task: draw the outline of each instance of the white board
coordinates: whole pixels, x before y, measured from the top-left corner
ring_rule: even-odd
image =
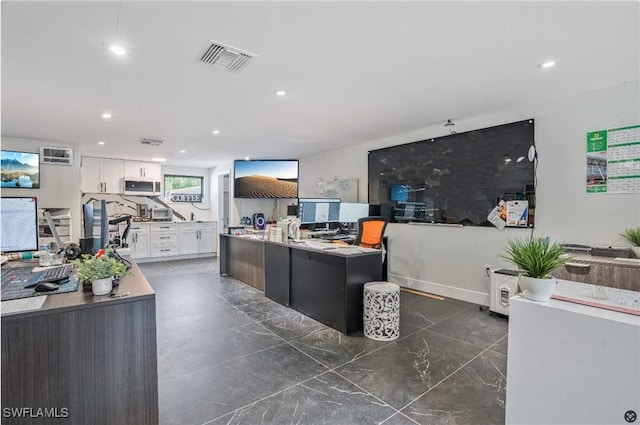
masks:
[[[358,202],[358,179],[355,178],[351,179],[336,179],[325,181],[320,178],[315,188],[316,195],[325,198],[340,198],[342,202]]]

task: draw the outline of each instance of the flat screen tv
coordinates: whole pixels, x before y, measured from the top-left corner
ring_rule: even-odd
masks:
[[[234,164],[234,198],[298,198],[298,160],[236,160]]]
[[[12,188],[37,189],[40,187],[39,174],[39,153],[4,150],[0,150],[1,174],[1,188]]]

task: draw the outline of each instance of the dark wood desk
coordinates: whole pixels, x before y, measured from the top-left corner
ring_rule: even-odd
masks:
[[[118,298],[95,296],[89,291],[80,289],[76,292],[53,295],[48,295],[41,309],[10,314],[3,314],[1,318],[1,351],[3,424],[90,424],[97,425],[132,424],[158,424],[158,391],[155,294],[139,267],[133,263],[133,275],[121,279],[119,293],[131,292],[129,296]],[[20,418],[5,416],[5,408],[31,408],[30,417]],[[35,417],[39,408],[48,409],[59,417]]]
[[[292,242],[280,243],[222,234],[220,246],[220,273],[228,275],[256,287],[253,281],[264,282],[265,296],[323,323],[346,334],[362,330],[363,324],[363,286],[366,282],[382,280],[382,257],[380,251],[372,250],[347,254],[348,251],[337,248],[330,251],[322,250]],[[252,273],[241,272],[246,267],[250,252],[253,256]],[[260,269],[258,278],[253,274]]]

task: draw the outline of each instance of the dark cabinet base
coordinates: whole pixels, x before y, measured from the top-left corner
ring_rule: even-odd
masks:
[[[252,281],[263,281],[265,296],[281,304],[292,308],[314,319],[346,334],[363,330],[363,287],[366,282],[383,280],[383,270],[382,253],[378,251],[370,251],[347,254],[342,254],[315,249],[302,245],[290,244],[256,240],[249,240],[229,235],[221,235],[220,252],[220,274],[226,274],[258,288]],[[249,268],[253,273],[242,272],[243,265]]]

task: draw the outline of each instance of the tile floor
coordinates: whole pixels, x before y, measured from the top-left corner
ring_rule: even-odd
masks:
[[[394,342],[379,342],[367,339],[360,334],[346,336],[293,310],[265,298],[261,292],[236,280],[219,276],[217,258],[139,264],[156,292],[160,421],[162,425],[185,424],[384,424],[389,425],[430,424],[504,424],[507,336],[507,321],[479,310],[478,306],[457,300],[438,301],[401,292],[401,336]]]

